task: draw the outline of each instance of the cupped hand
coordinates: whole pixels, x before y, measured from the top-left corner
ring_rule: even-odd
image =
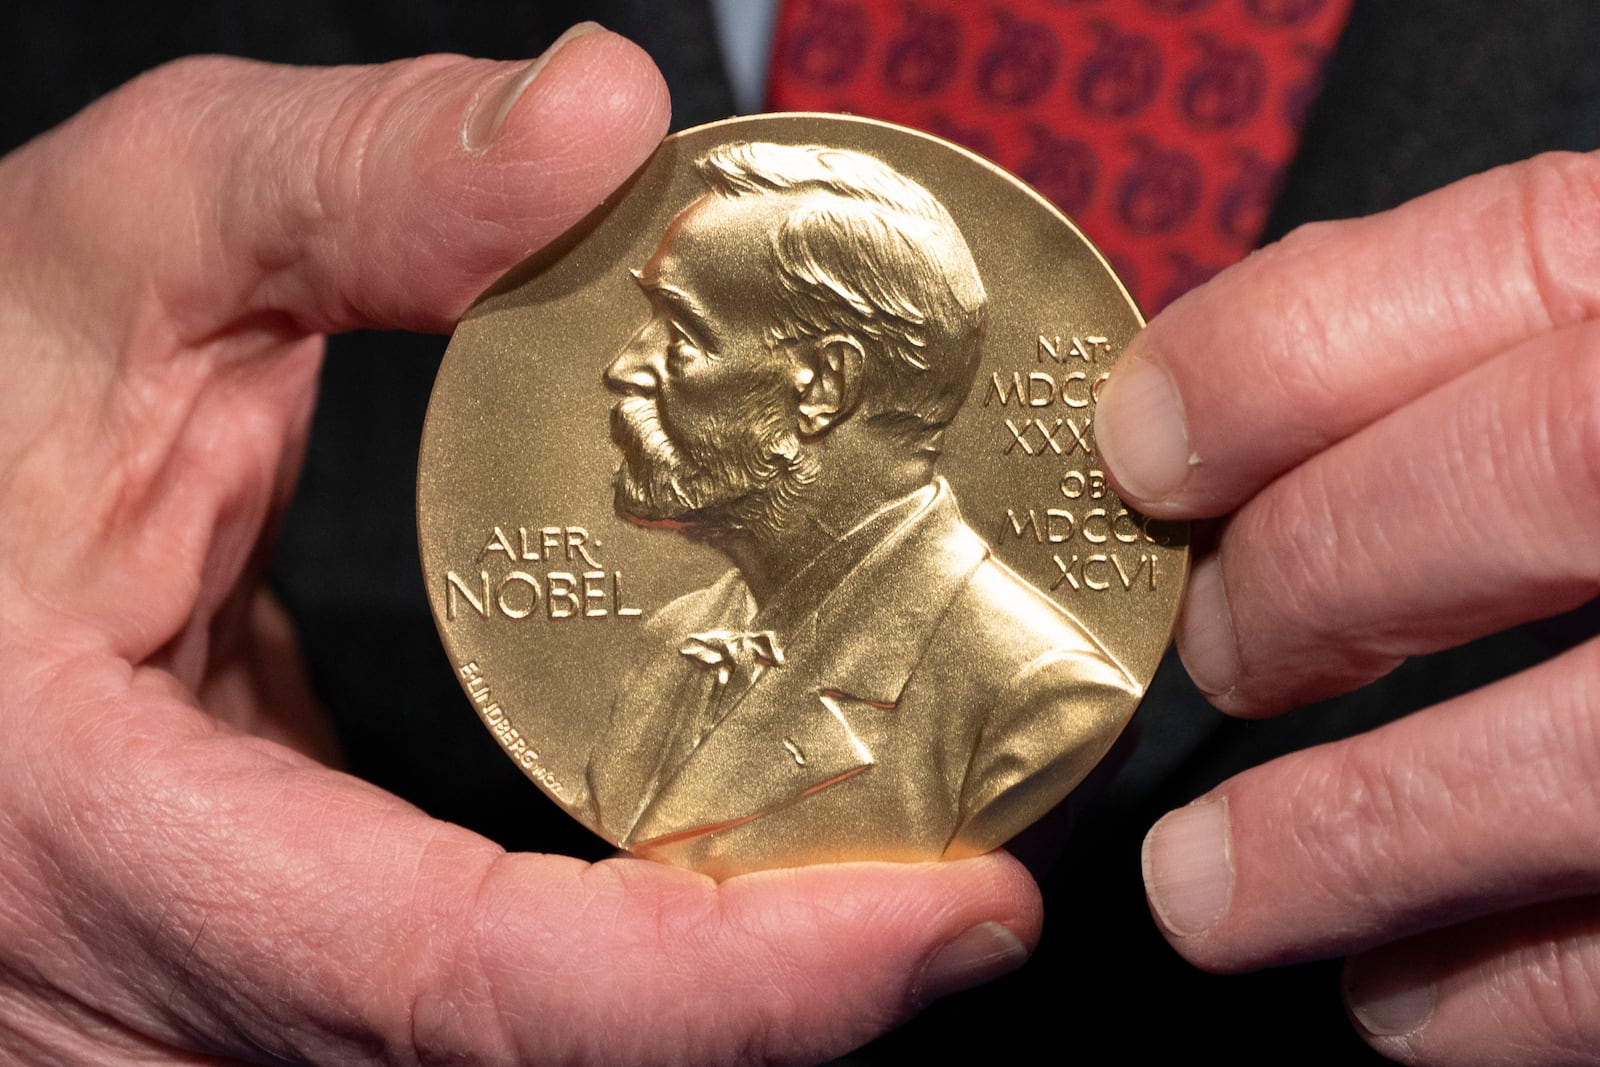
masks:
[[[1095,432],[1112,476],[1128,503],[1160,517],[1226,517],[1215,550],[1197,562],[1179,623],[1179,649],[1194,680],[1224,712],[1262,716],[1363,685],[1411,657],[1585,604],[1600,586],[1600,157],[1549,156],[1475,177],[1377,217],[1305,227],[1173,304],[1131,346],[1104,390]],[[1410,1063],[1600,1063],[1600,643],[1589,641],[1539,667],[1350,740],[1296,753],[1244,773],[1157,823],[1145,844],[1145,880],[1155,915],[1176,949],[1201,967],[1229,972],[1314,957],[1348,955],[1345,996],[1355,1021],[1379,1051]]]
[[[260,584],[263,545],[293,486],[325,333],[365,326],[443,331],[495,276],[586,213],[640,163],[664,131],[668,101],[654,66],[625,40],[587,27],[528,67],[439,56],[374,68],[299,70],[224,59],[187,60],[146,75],[0,162],[0,730],[0,1059],[24,1064],[717,1062],[822,1058],[859,1043],[934,997],[1017,966],[1038,933],[1037,891],[1007,857],[929,866],[865,865],[770,873],[721,883],[643,862],[514,855],[317,762],[328,737],[299,669],[290,626]]]

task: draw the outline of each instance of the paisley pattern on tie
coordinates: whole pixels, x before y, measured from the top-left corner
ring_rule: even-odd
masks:
[[[768,85],[773,110],[845,111],[898,122],[959,142],[1022,176],[1074,218],[1111,261],[1148,314],[1247,253],[1259,238],[1319,86],[1321,71],[1349,11],[1349,0],[785,0]]]

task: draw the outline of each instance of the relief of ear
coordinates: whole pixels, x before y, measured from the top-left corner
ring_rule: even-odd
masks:
[[[813,437],[823,434],[851,413],[858,405],[862,394],[865,352],[857,339],[845,334],[830,334],[805,344],[797,370],[799,428],[802,435]]]

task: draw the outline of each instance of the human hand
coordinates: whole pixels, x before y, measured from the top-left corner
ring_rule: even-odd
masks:
[[[514,855],[317,762],[327,735],[300,672],[289,625],[260,582],[264,538],[292,490],[325,333],[364,326],[444,331],[487,283],[589,210],[645,158],[666,127],[666,94],[649,60],[619,37],[594,32],[567,38],[540,70],[440,56],[375,68],[300,70],[222,59],[182,61],[136,81],[0,163],[0,606],[0,1039],[0,1058],[17,1063],[355,1063],[807,1060],[846,1050],[939,995],[1016,967],[1038,934],[1037,890],[1006,856],[929,866],[863,865],[760,874],[723,883],[643,862]]]
[[[1374,218],[1306,227],[1173,304],[1135,341],[1103,390],[1096,430],[1103,457],[1126,502],[1160,518],[1228,516],[1214,552],[1197,561],[1178,627],[1178,647],[1195,682],[1223,711],[1257,717],[1358,687],[1406,659],[1580,605],[1595,595],[1600,567],[1592,533],[1600,523],[1600,157],[1550,156],[1476,177]],[[1374,1047],[1407,1063],[1600,1063],[1600,644],[1592,641],[1529,671],[1350,740],[1289,755],[1239,775],[1158,822],[1145,843],[1145,880],[1153,910],[1169,941],[1192,963],[1228,972],[1346,954],[1346,1004]]]

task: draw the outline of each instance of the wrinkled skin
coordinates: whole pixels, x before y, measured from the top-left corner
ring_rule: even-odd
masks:
[[[766,874],[722,883],[628,859],[591,866],[559,857],[511,854],[325,765],[329,736],[299,669],[292,630],[259,581],[264,541],[293,488],[325,333],[365,326],[443,331],[494,277],[581,216],[641,162],[666,128],[666,92],[649,60],[623,40],[598,31],[569,40],[515,100],[523,68],[440,56],[375,68],[299,70],[221,59],[183,61],[146,75],[0,163],[0,724],[0,1060],[23,1064],[720,1062],[816,1060],[856,1045],[936,996],[1017,966],[1038,935],[1039,905],[1033,882],[1005,855],[934,866],[861,865]]]
[[[1261,717],[1357,687],[1415,656],[1591,601],[1600,572],[1600,157],[1544,156],[1466,180],[1381,216],[1304,228],[1173,304],[1132,344],[1104,390],[1095,431],[1110,472],[1129,503],[1162,518],[1222,517],[1215,550],[1198,560],[1179,624],[1179,649],[1196,683],[1227,713]],[[1175,948],[1202,968],[1231,972],[1315,957],[1348,955],[1345,997],[1355,1023],[1377,1049],[1406,1063],[1541,1065],[1600,1061],[1600,647],[1593,639],[1532,670],[1346,741],[1293,754],[1241,774],[1158,824],[1146,843],[1146,881],[1155,914]]]

